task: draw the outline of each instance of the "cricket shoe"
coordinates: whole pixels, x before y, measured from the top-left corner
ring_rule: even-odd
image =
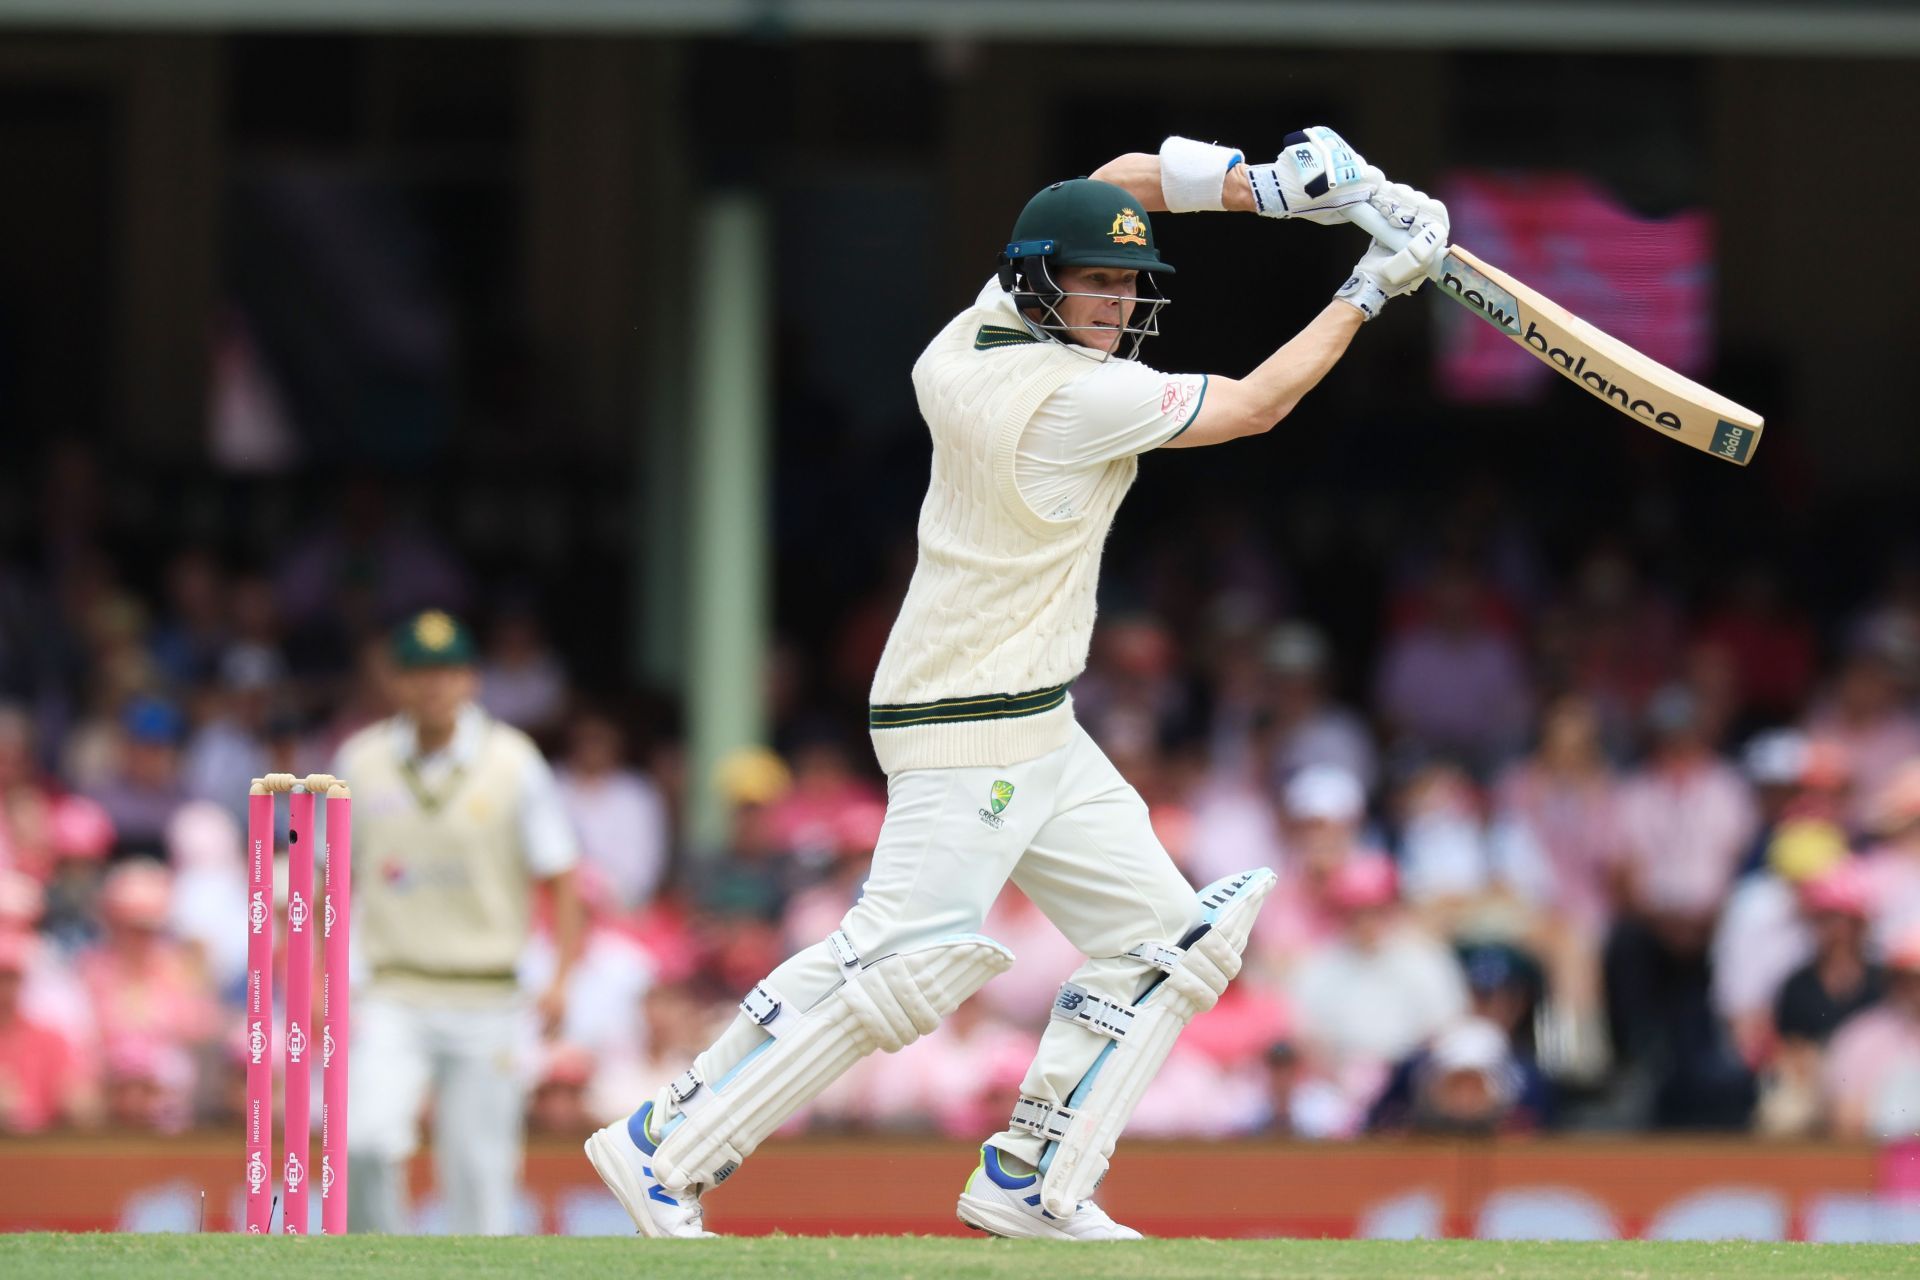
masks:
[[[1059,1219],[1041,1207],[1038,1173],[1015,1174],[1004,1168],[997,1148],[983,1145],[981,1164],[972,1174],[958,1201],[957,1218],[968,1226],[1000,1237],[1078,1240],[1134,1240],[1143,1238],[1140,1232],[1115,1222],[1092,1200],[1081,1200],[1072,1215]]]
[[[655,1103],[649,1101],[625,1121],[617,1121],[591,1135],[583,1146],[594,1169],[644,1235],[657,1238],[713,1238],[716,1234],[705,1230],[698,1189],[686,1194],[670,1194],[653,1174],[652,1161],[659,1140],[650,1132]]]

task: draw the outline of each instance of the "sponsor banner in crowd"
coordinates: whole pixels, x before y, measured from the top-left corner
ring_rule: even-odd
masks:
[[[1100,1197],[1115,1217],[1156,1236],[1216,1236],[1751,1239],[1920,1242],[1920,1151],[1743,1142],[1622,1139],[1494,1143],[1420,1142],[1339,1145],[1126,1143]],[[196,1137],[138,1143],[56,1138],[0,1141],[0,1230],[227,1231],[242,1217],[245,1156],[237,1140]],[[962,1233],[952,1208],[978,1149],[944,1142],[798,1140],[771,1143],[709,1203],[708,1225],[729,1233]],[[586,1165],[576,1141],[540,1139],[531,1144],[516,1226],[525,1233],[631,1234],[632,1226]],[[419,1231],[434,1233],[442,1226],[427,1158],[414,1166]]]

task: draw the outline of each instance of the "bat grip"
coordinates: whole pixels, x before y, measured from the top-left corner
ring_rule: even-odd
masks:
[[[1347,209],[1349,221],[1365,230],[1373,239],[1395,252],[1405,247],[1411,237],[1410,232],[1393,226],[1386,219],[1370,202],[1362,202]]]

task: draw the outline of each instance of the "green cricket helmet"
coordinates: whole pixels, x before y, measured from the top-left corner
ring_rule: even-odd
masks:
[[[1015,222],[1011,239],[999,259],[999,281],[1021,310],[1041,310],[1043,319],[1031,322],[1057,341],[1066,341],[1067,328],[1055,308],[1065,293],[1056,282],[1056,272],[1061,268],[1102,266],[1140,271],[1145,284],[1139,294],[1132,320],[1122,331],[1134,340],[1124,356],[1133,358],[1146,337],[1158,334],[1157,315],[1169,300],[1162,295],[1152,273],[1172,274],[1175,269],[1160,259],[1149,218],[1136,197],[1118,185],[1084,177],[1050,184],[1029,201]],[[1076,291],[1074,296],[1110,297]]]

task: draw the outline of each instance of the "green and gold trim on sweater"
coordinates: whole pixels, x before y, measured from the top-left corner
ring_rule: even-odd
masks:
[[[977,332],[973,345],[976,351],[1010,346],[1032,344],[1040,341],[1031,332],[1023,328],[1016,328],[987,324],[983,324]]]
[[[1069,685],[1063,684],[1019,694],[969,695],[916,704],[872,704],[869,709],[869,729],[898,728],[930,724],[1008,719],[1035,715],[1056,709],[1065,703]]]

